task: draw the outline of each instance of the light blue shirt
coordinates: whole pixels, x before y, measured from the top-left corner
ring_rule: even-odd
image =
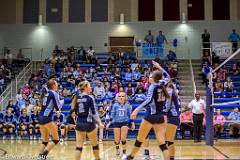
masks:
[[[239,34],[235,33],[231,33],[229,36],[229,40],[232,42],[236,42],[240,40],[240,38]]]

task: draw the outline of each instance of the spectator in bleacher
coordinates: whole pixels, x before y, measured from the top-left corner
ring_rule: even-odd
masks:
[[[141,74],[138,67],[137,67],[133,70],[132,75],[134,81],[139,81],[142,75]]]
[[[216,82],[214,87],[217,93],[218,92],[222,92],[224,87],[223,88],[223,84],[221,80],[217,79],[217,82]]]
[[[4,91],[5,85],[5,83],[3,75],[2,75],[0,71],[0,94]]]
[[[13,100],[11,99],[9,99],[8,104],[6,107],[6,111],[9,109],[11,109],[13,114],[17,117],[19,116],[19,108],[17,106],[13,104]]]
[[[6,115],[4,115],[3,124],[3,131],[4,135],[3,136],[3,140],[7,139],[6,138],[6,133],[9,132],[11,136],[11,139],[14,139],[14,135],[13,134],[16,128],[16,122],[15,117],[12,113],[12,109],[9,108],[7,111]]]
[[[164,34],[163,35],[163,31],[159,31],[159,34],[156,39],[156,42],[158,46],[162,46],[164,43],[165,41],[167,45],[168,42]]]
[[[60,132],[60,140],[62,143],[65,138],[65,126],[64,121],[65,123],[65,117],[63,113],[60,112],[62,111],[57,111],[53,116],[53,118],[52,118],[55,123],[58,127],[58,129]]]
[[[216,114],[217,115],[214,115],[213,119],[214,125],[215,137],[216,135],[219,139],[221,135],[222,132],[223,134],[224,129],[224,125],[226,120],[224,116],[221,114],[221,110],[219,109],[217,109]]]
[[[232,41],[232,47],[234,53],[238,48],[238,41],[240,40],[240,36],[239,35],[236,31],[237,30],[233,29],[231,34],[229,35],[228,39],[231,43]]]
[[[141,103],[146,100],[147,96],[146,98],[146,94],[144,94],[142,89],[139,89],[137,93],[135,94],[134,98],[135,102],[140,103]]]
[[[19,49],[19,50],[16,57],[18,58],[16,59],[23,59],[24,57],[24,55],[22,53],[22,49]]]
[[[211,68],[207,63],[206,61],[204,64],[203,62],[202,73],[201,74],[203,83],[205,83],[207,85],[208,84],[209,74],[211,72]]]
[[[219,59],[219,55],[218,57],[215,52],[212,52],[212,62],[213,64],[218,63],[219,63],[220,57]]]
[[[87,52],[87,57],[91,59],[94,55],[95,51],[95,49],[94,51],[92,46],[90,46],[88,51]]]
[[[240,113],[238,107],[235,107],[231,113],[229,115],[227,119],[232,122],[229,123],[230,131],[230,136],[237,137],[240,132]]]
[[[201,142],[202,133],[203,125],[203,120],[206,107],[206,104],[204,100],[200,98],[200,93],[196,92],[195,95],[195,99],[190,102],[188,106],[188,107],[192,109],[193,117],[193,122],[194,138],[194,142]]]
[[[12,64],[13,55],[12,54],[10,51],[10,49],[7,49],[6,53],[5,53],[4,57],[7,61],[8,64]]]
[[[31,94],[32,90],[30,86],[28,85],[30,84],[26,84],[25,86],[21,88],[21,94],[28,96]]]
[[[132,81],[133,75],[130,69],[131,68],[127,68],[125,74],[124,75],[124,79],[127,81]]]
[[[76,59],[81,60],[82,58],[83,61],[86,60],[86,51],[85,51],[83,46],[82,45],[78,51],[78,58]]]
[[[209,65],[211,65],[211,57],[209,51],[210,50],[206,50],[205,49],[204,54],[202,57],[202,63],[208,62],[206,63]]]
[[[220,68],[217,74],[217,80],[224,81],[226,77],[226,72],[222,69],[224,68]]]
[[[144,39],[146,42],[146,43],[153,44],[154,42],[154,37],[151,33],[151,30],[149,30],[148,32],[148,36],[147,34]]]
[[[125,88],[125,92],[128,97],[130,97],[134,96],[135,92],[134,94],[134,86],[133,88],[131,83],[128,83],[127,87]]]
[[[230,77],[227,77],[227,79],[224,83],[224,91],[227,92],[232,92],[233,90],[233,88],[234,86]]]
[[[187,109],[183,111],[180,115],[180,128],[182,135],[183,140],[185,136],[185,132],[186,130],[190,131],[190,135],[192,138],[193,134],[193,115],[190,109]]]
[[[105,98],[103,97],[107,94],[106,93],[104,86],[103,87],[102,82],[98,81],[100,82],[98,82],[96,87],[94,87],[94,89],[93,93],[96,98],[96,99],[100,99]]]
[[[234,75],[238,75],[239,73],[239,68],[237,64],[235,63],[234,63],[231,68],[230,70],[230,74]]]
[[[21,113],[19,119],[18,118],[18,123],[19,129],[18,127],[19,139],[23,138],[22,137],[22,136],[26,136],[28,133],[28,132],[32,133],[32,128],[29,128],[29,127],[31,120],[30,116],[29,116],[26,108],[22,109],[20,113]],[[30,139],[32,139],[32,134],[29,135],[31,135]]]
[[[34,105],[31,104],[29,100],[26,100],[24,105],[22,106],[20,111],[24,109],[26,109],[28,114],[32,112],[34,108]]]
[[[202,40],[204,51],[205,53],[206,50],[210,50],[210,33],[206,30],[208,29],[204,29],[204,33],[202,35]]]
[[[1,111],[0,114],[0,131],[2,131],[3,127],[4,119],[4,115]]]
[[[169,71],[169,73],[170,77],[174,79],[178,77],[177,76],[178,72],[173,68],[172,67]]]
[[[138,94],[140,89],[141,90],[144,92],[146,91],[145,88],[144,84],[140,82],[137,82],[137,85],[135,89],[135,93]]]

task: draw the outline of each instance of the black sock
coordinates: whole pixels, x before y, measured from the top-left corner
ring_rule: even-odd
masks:
[[[144,155],[149,155],[149,150],[147,149],[144,150]]]
[[[126,154],[126,149],[123,149],[123,154]]]

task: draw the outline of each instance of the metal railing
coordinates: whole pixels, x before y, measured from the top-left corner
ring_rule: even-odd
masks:
[[[0,110],[2,111],[8,104],[9,99],[12,99],[15,103],[16,99],[16,96],[19,89],[23,86],[28,83],[29,78],[33,72],[34,72],[39,68],[38,64],[42,65],[40,64],[42,63],[31,61],[18,75],[15,79],[11,81],[11,82],[6,89],[0,96]]]

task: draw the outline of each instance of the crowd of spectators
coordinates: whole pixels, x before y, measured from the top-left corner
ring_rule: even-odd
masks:
[[[35,127],[36,120],[33,115],[39,113],[39,98],[43,89],[46,88],[46,82],[51,78],[56,79],[59,85],[59,92],[61,97],[64,101],[62,108],[62,113],[56,113],[53,119],[58,124],[61,135],[61,140],[67,138],[67,134],[70,129],[74,128],[74,120],[66,120],[75,115],[71,109],[70,103],[74,96],[78,91],[78,84],[84,80],[88,80],[91,84],[98,108],[102,119],[109,119],[109,112],[113,103],[114,103],[119,92],[126,92],[130,104],[138,104],[142,102],[146,99],[146,92],[149,86],[148,81],[149,74],[154,69],[150,64],[152,63],[146,60],[142,61],[137,60],[134,56],[129,56],[121,53],[121,51],[114,53],[109,53],[109,55],[101,64],[92,46],[89,47],[88,51],[85,51],[83,47],[79,49],[72,47],[69,48],[65,51],[56,46],[50,58],[45,60],[43,68],[40,68],[37,73],[32,74],[27,84],[26,84],[18,91],[15,104],[11,99],[3,114],[11,114],[15,117],[13,122],[14,126],[14,131],[4,129],[4,124],[3,126],[4,132],[12,134],[16,132],[19,137],[29,134],[31,139],[37,136],[39,128]],[[178,89],[179,83],[177,79],[177,61],[161,61],[162,67],[169,72],[171,77]],[[25,127],[20,127],[23,126],[18,118],[26,114],[30,117],[28,124],[24,122]],[[3,116],[2,122],[6,125],[6,121]],[[154,60],[160,62],[159,57]]]

